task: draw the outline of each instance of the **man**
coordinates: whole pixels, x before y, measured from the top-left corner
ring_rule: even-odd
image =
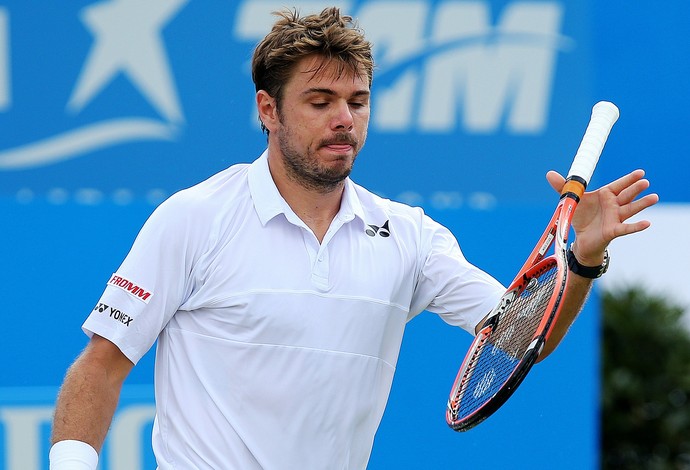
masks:
[[[503,294],[504,286],[465,260],[453,235],[418,209],[379,198],[347,178],[367,136],[373,64],[370,46],[351,19],[332,7],[317,15],[301,17],[295,12],[281,12],[275,26],[254,52],[253,68],[258,114],[268,137],[268,149],[251,165],[236,165],[167,200],[150,217],[83,328],[92,339],[67,374],[56,405],[50,467],[94,469],[124,380],[135,364],[158,339],[155,378],[157,411],[152,444],[160,469],[365,469],[390,388],[406,321],[427,309],[472,333]],[[636,199],[649,185],[638,170],[601,189],[584,196],[575,221],[577,260],[588,267],[602,264],[607,243],[618,236],[646,229],[648,222],[622,223],[658,200],[655,194]],[[555,348],[579,310],[593,280],[573,274],[567,312],[560,319],[545,353]],[[563,177],[551,171],[546,177],[557,191],[563,184]],[[118,319],[100,312],[111,306],[122,313]]]

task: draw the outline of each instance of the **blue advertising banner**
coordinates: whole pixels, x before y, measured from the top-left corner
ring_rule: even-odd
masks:
[[[26,1],[0,7],[0,100],[0,192],[26,200],[35,197],[128,200],[133,197],[158,197],[194,183],[234,162],[254,160],[266,143],[257,126],[249,64],[253,47],[267,31],[283,1],[195,2],[187,0],[108,1],[59,4]],[[527,200],[539,200],[547,190],[542,175],[553,165],[564,168],[589,116],[591,88],[586,66],[590,59],[587,3],[538,2],[374,1],[338,2],[345,11],[355,16],[375,46],[376,70],[369,141],[357,164],[354,179],[389,197],[441,206],[490,205],[513,197],[516,174],[522,184],[536,184],[542,189],[520,195]],[[304,11],[318,11],[327,2],[295,2]]]
[[[549,193],[542,176],[551,167],[565,173],[595,100],[610,99],[623,111],[596,178],[616,176],[625,162],[649,169],[655,181],[665,187],[664,201],[686,201],[688,194],[672,182],[690,163],[679,154],[688,147],[687,125],[682,113],[690,101],[682,85],[689,65],[673,57],[686,57],[689,47],[680,22],[689,16],[688,6],[678,1],[663,10],[647,2],[615,8],[615,1],[592,8],[588,2],[369,0],[337,3],[357,18],[375,45],[376,70],[370,138],[356,166],[355,179],[389,197],[436,206],[489,205],[513,199],[516,179],[533,190],[520,192],[522,202],[538,201]],[[254,160],[264,146],[255,115],[249,65],[252,48],[273,22],[270,12],[281,8],[285,2],[264,0],[234,2],[152,1],[75,1],[65,5],[29,0],[0,3],[0,194],[25,201],[35,197],[89,201],[105,199],[127,201],[134,197],[159,198],[196,182],[234,162]],[[325,1],[295,2],[304,11],[315,11],[326,5]],[[631,39],[631,24],[642,33]]]

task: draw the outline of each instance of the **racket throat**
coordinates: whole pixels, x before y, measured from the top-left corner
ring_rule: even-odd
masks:
[[[585,191],[587,183],[583,178],[576,176],[570,176],[566,181],[561,191],[561,198],[568,197],[574,199],[578,203]]]

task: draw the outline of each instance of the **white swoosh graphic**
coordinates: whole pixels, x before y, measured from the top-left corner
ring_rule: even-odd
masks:
[[[106,121],[90,125],[36,142],[0,152],[0,170],[17,170],[46,165],[75,158],[81,154],[101,148],[131,141],[144,140],[174,140],[177,128],[173,125],[150,119],[136,118],[126,118]]]

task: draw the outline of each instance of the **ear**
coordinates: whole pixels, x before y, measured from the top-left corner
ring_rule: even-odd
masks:
[[[261,121],[268,130],[270,132],[274,132],[277,128],[278,122],[279,120],[276,100],[272,97],[264,90],[259,90],[256,95],[256,99],[258,114]]]

